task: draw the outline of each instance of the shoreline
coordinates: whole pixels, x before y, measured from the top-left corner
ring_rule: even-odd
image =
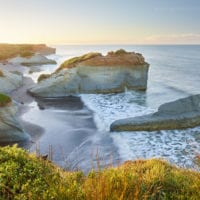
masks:
[[[7,70],[7,71],[16,72],[16,71],[22,74],[23,76],[23,81],[21,86],[7,94],[12,98],[12,100],[16,102],[18,109],[16,116],[17,119],[21,125],[24,131],[28,133],[30,136],[30,140],[17,144],[21,147],[28,149],[38,140],[45,131],[43,128],[35,124],[26,121],[21,117],[30,110],[30,104],[34,101],[34,97],[27,93],[27,90],[35,85],[34,81],[29,77],[24,77],[24,72],[31,70],[27,67],[21,65],[6,63],[7,64],[0,63],[0,69]],[[9,145],[12,143],[6,143]]]

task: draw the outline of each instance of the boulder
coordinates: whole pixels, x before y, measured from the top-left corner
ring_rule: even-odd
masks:
[[[148,115],[130,118],[118,120],[112,123],[110,127],[111,132],[112,131],[149,131],[164,130],[183,129],[195,127],[200,125],[200,95],[195,95],[184,98],[172,102],[166,103],[162,105],[159,107],[157,112]]]
[[[149,64],[145,62],[145,61],[142,55],[137,53],[131,52],[127,52],[123,50],[119,50],[115,52],[109,52],[105,57],[99,53],[92,53],[86,54],[80,57],[76,57],[66,61],[51,75],[45,75],[41,78],[40,76],[40,82],[33,88],[29,91],[35,96],[48,97],[54,97],[65,96],[73,94],[88,93],[112,93],[123,92],[127,88],[129,89],[144,90],[147,88],[147,84],[148,72]]]
[[[36,55],[26,57],[22,57],[18,56],[10,59],[8,60],[10,63],[17,64],[21,64],[26,66],[39,65],[52,64],[56,64],[56,61],[49,59],[44,56],[39,54],[34,54]]]
[[[23,76],[19,74],[13,72],[9,72],[6,70],[0,70],[0,92],[7,93],[8,93],[16,89],[22,85],[23,81]]]
[[[24,141],[29,139],[29,135],[23,131],[23,130],[16,118],[17,106],[12,103],[2,107],[1,105],[0,110],[0,143],[17,142]]]

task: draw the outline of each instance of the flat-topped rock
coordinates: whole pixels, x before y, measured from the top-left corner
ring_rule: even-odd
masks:
[[[127,52],[123,50],[119,50],[115,52],[109,52],[105,57],[99,53],[92,53],[86,54],[82,56],[73,58],[66,61],[51,75],[43,75],[39,78],[40,82],[36,86],[29,91],[35,96],[48,97],[54,97],[65,96],[73,94],[88,93],[112,93],[123,92],[127,88],[129,89],[144,90],[147,88],[147,84],[149,64],[145,62],[144,57],[140,54],[132,52]]]
[[[23,130],[16,118],[17,107],[16,105],[12,103],[11,99],[7,96],[0,93],[0,143],[15,142],[24,141],[29,139],[29,135],[23,131]]]
[[[110,127],[111,132],[112,131],[146,131],[165,130],[182,129],[195,127],[200,125],[200,95],[195,95],[164,104],[159,107],[157,112],[148,115],[130,118],[118,120],[112,123]]]
[[[21,64],[26,66],[39,65],[52,64],[56,64],[56,61],[49,59],[42,55],[38,54],[32,56],[22,57],[18,56],[14,58],[8,60],[9,63],[17,64]]]
[[[22,85],[23,80],[23,76],[19,74],[12,72],[6,71],[8,70],[0,70],[0,92],[4,93],[8,93],[16,89]]]

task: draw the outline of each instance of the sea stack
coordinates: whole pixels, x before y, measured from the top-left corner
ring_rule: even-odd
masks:
[[[46,97],[57,97],[70,95],[84,93],[116,93],[125,91],[125,89],[146,90],[147,84],[149,64],[145,62],[144,58],[141,54],[132,52],[127,52],[121,49],[115,52],[110,52],[105,56],[99,53],[89,53],[82,56],[73,58],[66,61],[52,74],[48,75],[42,75],[39,79],[39,83],[35,87],[30,90],[30,93],[35,96]]]
[[[200,93],[199,95],[195,95],[180,99],[177,100],[172,102],[166,103],[162,105],[158,108],[158,111],[152,114],[136,117],[118,120],[112,123],[110,127],[111,132],[112,131],[147,131],[166,130],[181,129],[192,128],[200,125]]]

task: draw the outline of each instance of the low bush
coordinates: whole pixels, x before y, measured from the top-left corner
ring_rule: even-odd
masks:
[[[0,93],[0,107],[3,107],[11,103],[12,101],[10,97],[4,94]]]
[[[38,200],[43,199],[68,200],[120,200],[146,199],[153,200],[162,199],[166,200],[185,199],[200,199],[200,173],[194,171],[178,168],[169,164],[164,161],[155,159],[147,160],[141,160],[125,162],[123,165],[116,167],[109,167],[109,168],[97,171],[91,170],[89,174],[85,175],[81,172],[72,172],[64,171],[48,161],[27,152],[15,146],[11,147],[4,147],[0,148],[0,199],[10,200],[13,199],[23,200],[30,199]]]
[[[90,52],[92,53],[85,54],[79,57],[74,57],[70,59],[65,61],[65,62],[60,65],[60,67],[55,71],[57,72],[61,70],[66,68],[70,68],[75,67],[73,66],[79,62],[81,62],[95,57],[100,56],[102,55],[100,53]]]
[[[38,81],[39,82],[48,78],[52,75],[50,74],[41,74],[38,78],[37,82]]]
[[[34,52],[28,51],[22,51],[21,53],[20,51],[20,55],[19,53],[20,57],[24,57],[25,58],[30,57],[34,55]]]
[[[4,77],[4,75],[3,71],[0,70],[0,77]]]

